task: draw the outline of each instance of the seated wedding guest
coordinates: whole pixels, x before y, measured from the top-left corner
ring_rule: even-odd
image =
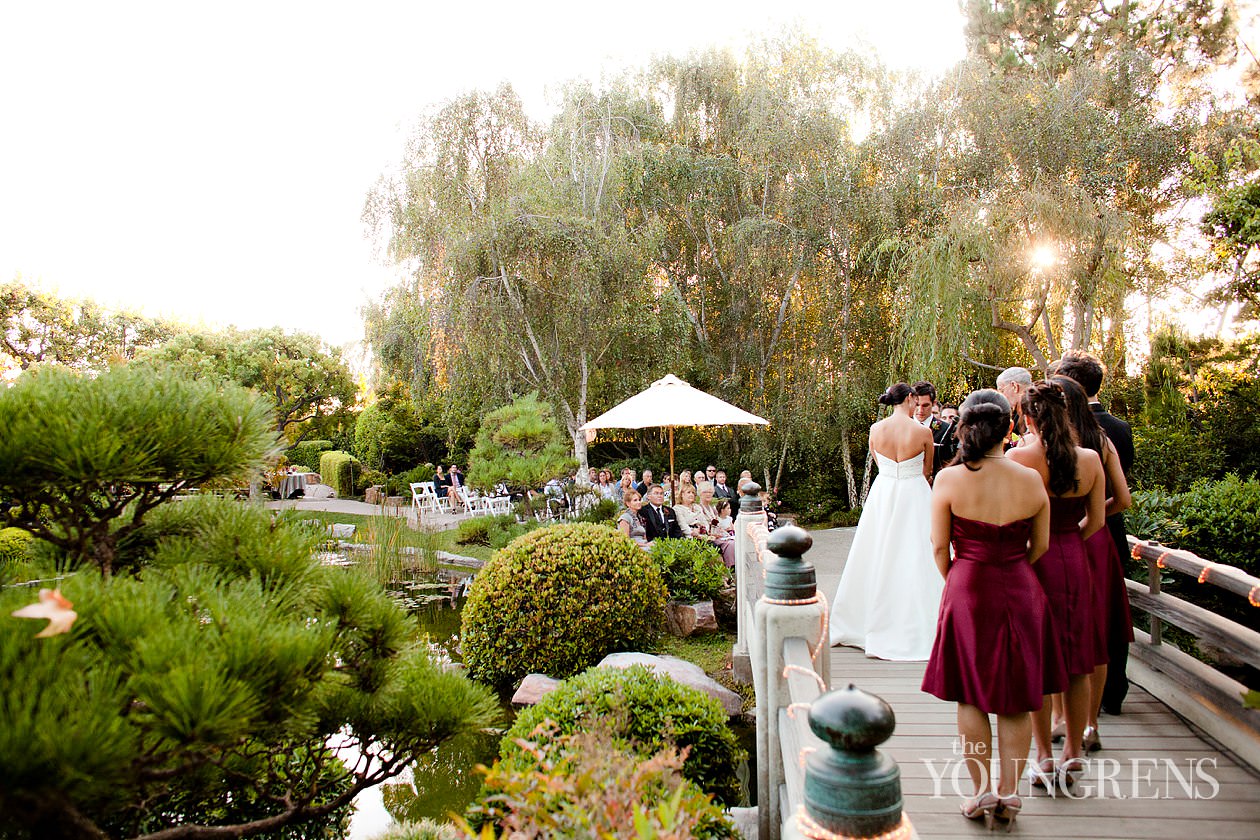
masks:
[[[726,482],[727,478],[725,471],[717,469],[714,480],[714,497],[729,499],[734,498],[735,494],[734,489],[728,486]]]
[[[601,469],[598,474],[598,479],[594,488],[602,499],[606,499],[619,501],[621,491],[619,485],[612,481],[612,475],[610,471],[606,469]]]
[[[648,503],[641,508],[640,514],[645,526],[648,542],[660,538],[682,539],[685,535],[680,526],[674,509],[664,504],[664,489],[658,484],[653,484],[649,489],[646,499]]]
[[[653,483],[653,471],[650,469],[644,469],[642,475],[642,481],[634,483],[635,489],[639,491],[642,496],[646,497]]]
[[[633,490],[638,492],[635,479],[635,471],[629,468],[622,469],[621,479],[618,488],[618,498],[623,499],[626,491]],[[640,493],[641,498],[644,494]]]
[[[434,479],[433,480],[435,493],[438,499],[443,500],[447,498],[450,484],[442,466],[438,465],[435,469]]]
[[[974,794],[960,808],[966,819],[1004,820],[1009,828],[1022,808],[1019,786],[1031,739],[1031,713],[1042,708],[1045,694],[1065,687],[1068,678],[1048,599],[1032,566],[1045,554],[1050,542],[1050,503],[1039,474],[1002,456],[1012,417],[1008,401],[994,390],[980,390],[970,395],[961,406],[959,463],[945,468],[937,476],[931,501],[931,539],[936,566],[945,580],[933,646],[921,689],[941,699],[957,703],[957,719],[964,763],[974,785]],[[997,715],[998,769],[995,785],[989,774],[993,752],[990,714]]]
[[[619,530],[641,547],[647,549],[649,542],[644,522],[640,512],[643,505],[642,498],[637,491],[628,488],[623,495],[623,501],[625,509],[618,518],[617,524]]]
[[[715,533],[734,537],[734,521],[732,515],[732,509],[730,501],[726,499],[717,499],[714,506],[717,519],[713,527]]]
[[[733,568],[735,563],[734,537],[719,531],[716,527],[720,518],[717,512],[713,495],[713,487],[709,482],[705,482],[699,486],[699,503],[702,532],[701,537],[712,542],[718,547],[722,554],[723,561],[729,568]]]
[[[700,508],[696,500],[696,491],[694,486],[689,482],[680,486],[678,492],[678,503],[673,506],[679,526],[686,536],[693,537],[700,537],[702,532],[700,526],[702,525]]]
[[[693,484],[692,474],[692,470],[684,469],[679,473],[678,480],[680,484]]]

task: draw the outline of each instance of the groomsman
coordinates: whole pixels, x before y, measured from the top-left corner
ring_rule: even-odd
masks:
[[[1103,365],[1096,357],[1080,351],[1069,351],[1059,360],[1057,373],[1077,381],[1086,393],[1091,409],[1101,428],[1115,447],[1126,479],[1133,465],[1134,455],[1133,439],[1130,425],[1106,411],[1097,398],[1106,373]],[[1102,697],[1102,710],[1109,714],[1118,715],[1129,686],[1126,673],[1129,627],[1116,620],[1117,616],[1108,616],[1107,646],[1109,658],[1107,677]],[[1121,558],[1125,558],[1129,551],[1123,512],[1106,517],[1106,524]]]
[[[934,445],[933,460],[933,479],[942,467],[952,459],[956,448],[956,442],[953,436],[953,425],[942,420],[932,413],[936,402],[936,390],[930,382],[921,381],[911,386],[911,393],[915,402],[914,418],[932,432]]]
[[[714,498],[734,499],[735,495],[732,489],[727,484],[727,477],[725,471],[717,469],[714,482]]]
[[[654,483],[649,489],[646,498],[647,504],[641,508],[640,515],[645,525],[646,539],[650,542],[659,538],[682,539],[684,535],[677,520],[675,512],[672,507],[664,505],[664,492],[662,486]]]

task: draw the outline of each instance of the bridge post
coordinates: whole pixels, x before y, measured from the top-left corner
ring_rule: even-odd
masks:
[[[767,549],[777,555],[766,566],[765,590],[754,609],[754,631],[750,634],[749,647],[757,699],[757,764],[759,837],[766,840],[779,837],[782,820],[780,790],[785,780],[785,760],[796,760],[795,756],[785,759],[781,746],[780,711],[791,706],[783,641],[794,636],[804,639],[809,648],[815,674],[824,690],[829,684],[829,654],[826,609],[817,591],[815,569],[801,558],[812,544],[812,538],[801,528],[789,526],[775,530],[768,539]]]
[[[912,828],[903,815],[899,768],[895,761],[875,748],[892,736],[895,724],[894,710],[885,701],[850,684],[847,688],[829,692],[816,700],[810,709],[809,720],[811,730],[829,745],[810,754],[806,760],[803,805],[797,816],[797,826],[802,837],[880,838],[884,840],[912,836]]]
[[[1162,583],[1161,578],[1162,572],[1157,559],[1149,558],[1146,561],[1148,569],[1148,588],[1151,595],[1157,598],[1161,592]],[[1149,616],[1149,637],[1151,646],[1158,646],[1162,644],[1162,620],[1152,612]],[[1159,546],[1158,542],[1149,540],[1148,545]]]
[[[765,533],[766,516],[759,494],[760,486],[754,482],[745,482],[739,489],[739,515],[736,520],[735,558],[737,637],[732,653],[732,676],[738,683],[747,684],[754,682],[749,653],[748,637],[752,630],[747,619],[760,593],[760,563],[757,558],[757,538]]]

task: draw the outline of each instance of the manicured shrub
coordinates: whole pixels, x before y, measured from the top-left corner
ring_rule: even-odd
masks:
[[[640,649],[650,646],[657,636],[666,592],[656,563],[624,535],[606,526],[580,523],[549,526],[526,534],[499,550],[474,579],[462,617],[462,636],[466,667],[473,678],[503,689],[536,671],[564,679],[590,666],[610,652]]]
[[[690,838],[731,838],[739,836],[723,810],[682,774],[683,759],[672,746],[647,757],[621,748],[606,733],[583,733],[549,739],[532,750],[533,767],[520,762],[498,762],[488,771],[483,790],[491,797],[472,817],[479,822],[491,822],[507,837],[595,837],[613,840],[640,840],[645,837]],[[468,836],[478,836],[468,828]]]
[[[365,471],[361,463],[347,452],[336,450],[321,453],[319,472],[324,483],[332,487],[337,495],[344,498],[357,495],[357,485],[362,483]]]
[[[290,465],[301,465],[311,467],[319,465],[321,453],[334,449],[332,441],[326,440],[309,440],[298,443],[288,449],[285,455]]]
[[[737,770],[746,756],[727,723],[727,718],[719,703],[708,695],[640,666],[625,668],[594,668],[565,682],[534,706],[522,711],[500,744],[501,763],[510,768],[537,769],[538,758],[519,743],[523,740],[541,748],[559,736],[583,732],[606,732],[617,746],[646,758],[669,746],[688,750],[682,771],[684,776],[725,806],[739,805],[742,793]]]
[[[702,540],[686,538],[682,539],[658,539],[652,542],[649,554],[660,566],[669,596],[673,600],[690,603],[713,599],[726,582],[727,572],[719,551],[713,544]]]

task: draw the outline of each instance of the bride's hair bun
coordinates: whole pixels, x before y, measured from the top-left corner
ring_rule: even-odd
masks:
[[[1006,398],[995,390],[983,389],[971,393],[960,406],[958,436],[960,443],[957,461],[966,464],[976,463],[1007,435],[1011,421],[1011,407]]]
[[[904,382],[900,382],[891,386],[878,398],[878,402],[883,405],[894,406],[899,405],[904,402],[911,392],[910,386]]]

